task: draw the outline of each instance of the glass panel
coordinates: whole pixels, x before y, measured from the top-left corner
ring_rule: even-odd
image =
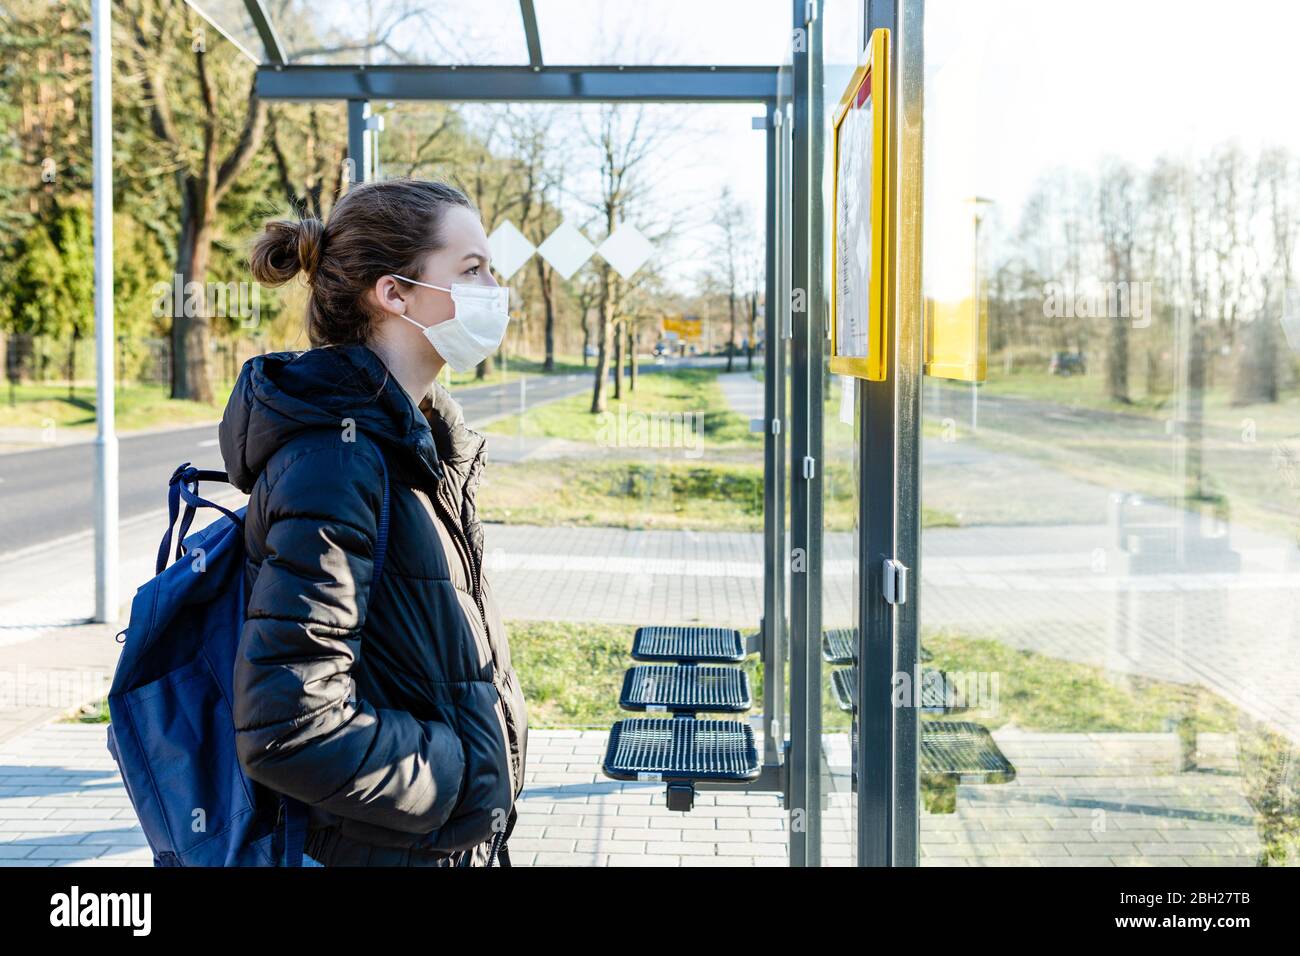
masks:
[[[857,572],[859,485],[854,379],[827,373],[823,417],[824,460],[823,489],[825,538],[822,584],[823,726],[822,786],[824,809],[822,821],[822,865],[849,866],[855,863],[857,796],[854,784],[853,743],[858,731],[857,691],[858,669],[856,660],[858,607]],[[859,26],[858,0],[829,0],[822,5],[823,106],[824,163],[820,179],[823,186],[823,286],[829,299],[833,219],[833,151],[829,131],[835,108],[857,64]],[[822,347],[829,355],[829,340]]]
[[[1285,336],[1285,294],[1297,272],[1294,225],[1300,218],[1300,132],[1276,121],[1270,97],[1241,94],[1276,88],[1275,65],[1289,60],[1297,13],[1257,2],[1234,6],[1234,31],[1251,43],[1224,45],[1212,4],[970,4],[932,0],[926,11],[924,287],[934,313],[988,318],[988,376],[981,385],[927,378],[924,388],[922,646],[961,690],[966,709],[926,720],[922,737],[938,738],[940,720],[984,727],[1007,771],[952,783],[935,752],[923,787],[922,863],[979,865],[996,861],[1113,865],[1300,863],[1300,601],[1300,481],[1300,361]],[[1092,56],[1061,67],[1061,37]],[[1189,78],[1208,74],[1232,80],[1188,85]]]
[[[371,0],[364,4],[334,0],[282,0],[265,4],[291,63],[438,64],[508,65],[528,63],[528,54],[517,0],[474,0],[473,5],[419,2],[408,0]],[[242,7],[242,3],[221,0],[223,6]]]
[[[609,729],[619,719],[665,719],[667,714],[619,707],[636,626],[710,626],[756,633],[764,610],[764,435],[749,424],[763,415],[765,135],[753,127],[754,105],[706,105],[688,110],[666,105],[375,104],[385,123],[379,139],[383,173],[449,181],[468,193],[489,236],[522,235],[514,261],[501,259],[506,244],[494,245],[498,279],[511,288],[511,318],[501,350],[481,370],[453,374],[449,383],[471,426],[488,437],[488,461],[476,499],[485,527],[488,578],[510,628],[511,652],[528,694],[531,727]],[[734,838],[722,824],[716,845],[694,841],[698,827],[735,812],[734,796],[701,789],[685,823],[665,809],[665,785],[646,781],[614,784],[601,775],[593,818],[609,812],[631,791],[645,798],[642,811],[665,836],[645,852],[663,857],[723,856],[738,843],[753,851],[755,862],[785,864],[785,845],[769,838],[782,801],[776,793],[754,793],[753,840]],[[747,675],[752,703],[705,701],[697,714],[753,729],[762,755],[763,669],[752,657],[702,685],[705,691],[728,689],[738,667]],[[637,672],[628,691],[657,696],[651,706],[676,706],[679,684],[701,670],[664,663],[662,672]],[[620,863],[631,859],[595,831],[569,858],[574,864]],[[603,410],[592,413],[597,382],[603,386]],[[566,233],[578,248],[557,255]]]
[[[246,5],[242,0],[187,0],[190,6],[257,64],[267,60],[265,49],[249,15]]]
[[[604,0],[535,0],[543,60],[550,65],[659,64],[781,65],[789,42],[790,0],[712,0],[706,4],[691,0],[642,0],[636,3],[612,4]]]
[[[782,479],[781,522],[779,555],[786,556],[791,554],[791,526],[790,491],[792,487],[790,407],[789,392],[792,324],[791,299],[793,252],[793,182],[792,178],[793,124],[791,53],[788,45],[784,61],[779,71],[777,113],[777,197],[775,215],[777,281],[770,333],[783,339],[778,389],[782,397],[779,463]],[[778,750],[784,756],[788,751],[793,716],[790,706],[790,635],[788,619],[792,587],[791,561],[780,561],[781,586],[781,652],[779,662],[772,665],[780,668],[780,716]],[[787,812],[782,819],[788,841],[790,837],[790,816]]]

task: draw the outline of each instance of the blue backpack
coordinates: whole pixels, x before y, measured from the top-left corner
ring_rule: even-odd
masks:
[[[198,495],[199,480],[229,481],[224,472],[195,469],[187,462],[176,469],[169,482],[169,524],[157,557],[155,577],[139,588],[134,598],[123,647],[108,696],[110,719],[106,741],[158,866],[302,866],[307,826],[307,806],[249,779],[237,758],[232,703],[233,671],[246,611],[243,508],[233,512]],[[389,485],[386,465],[371,588],[382,572],[388,537]],[[186,538],[197,508],[216,508],[224,516]],[[166,567],[181,500],[185,505],[177,537],[175,562]]]

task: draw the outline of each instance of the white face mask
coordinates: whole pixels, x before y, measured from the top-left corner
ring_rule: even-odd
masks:
[[[400,316],[423,330],[424,336],[453,370],[461,372],[470,370],[496,351],[504,337],[509,319],[509,288],[504,286],[486,286],[469,283],[453,283],[450,289],[392,274],[403,281],[450,293],[455,309],[454,318],[432,326],[425,326],[405,315]]]

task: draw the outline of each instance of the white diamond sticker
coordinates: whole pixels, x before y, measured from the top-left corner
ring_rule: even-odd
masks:
[[[630,278],[650,257],[654,252],[654,247],[646,237],[632,225],[626,223],[621,225],[597,248],[597,252],[624,278]]]
[[[535,247],[511,222],[507,221],[497,227],[488,239],[493,267],[508,281],[535,252]]]
[[[550,234],[538,248],[538,252],[556,271],[563,279],[567,280],[589,259],[595,248],[578,229],[565,221]]]

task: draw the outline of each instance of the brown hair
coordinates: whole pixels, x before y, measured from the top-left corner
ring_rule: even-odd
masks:
[[[396,272],[411,276],[428,254],[442,247],[441,225],[443,209],[451,204],[474,208],[462,191],[444,183],[409,179],[396,179],[354,185],[334,206],[325,224],[313,217],[270,221],[254,244],[250,259],[251,273],[258,282],[270,286],[282,285],[303,271],[310,291],[306,317],[307,334],[313,346],[361,344],[368,340],[374,318],[362,297],[381,276]]]

